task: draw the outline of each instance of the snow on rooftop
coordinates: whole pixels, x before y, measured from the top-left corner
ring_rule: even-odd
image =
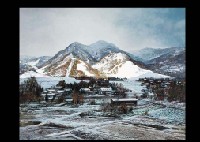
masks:
[[[67,89],[64,90],[66,91],[71,91],[71,88],[67,88]]]
[[[123,99],[111,99],[114,101],[138,101],[138,99],[132,98],[127,98]]]
[[[103,88],[103,87],[99,89],[102,91],[112,91],[112,88],[111,87],[107,88]]]
[[[73,99],[64,99],[67,101],[73,101]]]
[[[91,90],[88,88],[82,88],[79,90]]]
[[[56,94],[52,93],[49,93],[46,95],[50,96],[54,96]]]
[[[48,89],[48,91],[55,91],[55,89]]]

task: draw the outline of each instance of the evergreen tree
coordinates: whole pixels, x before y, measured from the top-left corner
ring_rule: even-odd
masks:
[[[20,103],[35,101],[39,100],[40,102],[40,93],[41,93],[43,89],[38,83],[35,77],[31,77],[24,81],[24,83],[20,85],[19,91],[20,95]]]

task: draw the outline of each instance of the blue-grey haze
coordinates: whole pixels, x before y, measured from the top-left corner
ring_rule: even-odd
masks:
[[[73,42],[79,42],[88,45],[99,40],[104,40],[113,43],[122,50],[128,51],[141,49],[147,47],[159,48],[174,47],[185,47],[185,8],[20,8],[20,54],[25,55],[40,56],[47,55],[54,56],[58,51],[63,49]]]

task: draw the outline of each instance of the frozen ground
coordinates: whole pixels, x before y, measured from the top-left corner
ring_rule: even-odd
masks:
[[[126,139],[133,140],[148,139],[152,140],[163,139],[167,140],[170,139],[185,139],[185,109],[181,108],[174,108],[166,106],[154,104],[148,101],[141,103],[130,112],[127,114],[119,115],[119,117],[111,117],[100,111],[102,106],[98,105],[88,105],[86,102],[82,105],[77,106],[65,105],[61,107],[62,104],[53,105],[41,104],[30,104],[25,106],[21,105],[20,110],[20,139],[23,140],[29,139],[54,140],[79,140],[83,139],[90,140],[119,140]],[[81,118],[80,114],[85,112],[86,116],[82,117]],[[144,111],[148,111],[147,115]]]

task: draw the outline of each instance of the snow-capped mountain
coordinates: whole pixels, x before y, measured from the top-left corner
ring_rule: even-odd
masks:
[[[98,61],[101,61],[99,60],[110,53],[116,53],[120,52],[120,49],[113,44],[114,43],[109,43],[105,41],[101,40],[100,40],[95,43],[93,43],[89,45],[89,49],[88,51],[93,57],[94,58]]]
[[[149,69],[158,73],[160,73],[175,77],[179,77],[184,78],[185,76],[185,50],[181,51],[177,51],[164,54],[157,58],[155,58],[146,62],[146,67]]]
[[[137,77],[141,75],[147,74],[151,74],[155,76],[164,77],[166,77],[155,73],[152,72],[152,71],[141,68],[135,63],[132,60],[129,56],[125,54],[120,52],[121,53],[110,53],[108,54],[99,61],[92,65],[78,58],[71,53],[70,54],[65,56],[65,58],[60,59],[54,58],[54,62],[53,60],[51,64],[48,64],[42,68],[37,70],[38,73],[43,74],[50,76],[60,76],[65,77],[63,76],[76,77],[84,76],[103,77],[118,77],[122,78],[127,77],[125,78]]]
[[[28,65],[35,66],[40,69],[35,68],[37,73],[41,75],[56,76],[63,76],[78,77],[82,76],[109,77],[127,77],[125,78],[137,77],[145,74],[165,77],[161,75],[155,74],[151,71],[146,69],[143,63],[135,60],[129,56],[127,52],[121,50],[113,44],[102,40],[89,45],[85,45],[77,42],[72,43],[67,47],[63,50],[60,51],[47,61],[42,63],[38,66],[37,65],[39,61],[37,60],[33,63],[27,63]]]
[[[76,57],[71,53],[68,55],[63,56],[65,57],[59,58],[61,56],[53,57],[53,60],[51,59],[52,62],[51,63],[46,65],[40,69],[37,70],[38,73],[45,74],[49,76],[69,76],[73,77],[82,76],[98,76],[98,71],[92,68],[91,69],[91,65],[84,61]]]
[[[59,51],[56,55],[43,64],[41,65],[41,69],[37,70],[38,72],[47,74],[51,76],[99,76],[99,74],[100,74],[98,70],[92,68],[91,65],[93,65],[105,56],[109,54],[110,53],[115,53],[120,52],[119,48],[114,45],[114,44],[103,41],[101,40],[88,46],[77,42],[75,42],[71,44],[63,50]]]
[[[186,48],[177,47],[163,48],[165,49],[155,48],[151,48],[147,47],[137,51],[130,51],[130,53],[131,57],[132,57],[136,60],[144,62],[144,63],[155,58],[157,58],[161,56],[161,55],[168,54],[177,54],[185,49]]]
[[[86,45],[76,42],[72,43],[65,49],[60,51],[52,58],[49,61],[42,65],[43,66],[44,66],[51,63],[52,64],[62,61],[65,58],[70,54],[71,54],[75,57],[81,59],[81,60],[90,64],[93,64],[100,60],[103,57],[108,54],[112,52],[116,52],[115,53],[120,51],[118,47],[111,43],[109,43],[105,41],[99,40],[101,41],[97,41],[97,42],[90,45]]]

